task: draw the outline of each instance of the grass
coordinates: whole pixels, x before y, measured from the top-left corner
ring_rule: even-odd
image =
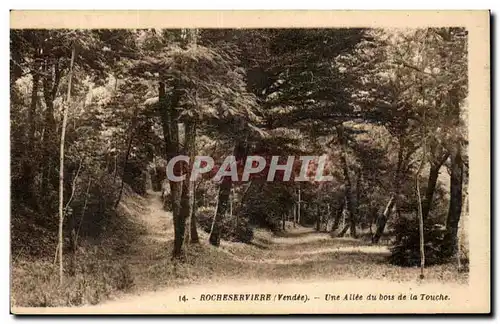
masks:
[[[50,262],[38,261],[33,262],[17,261],[12,264],[12,301],[16,306],[69,306],[98,303],[109,298],[118,298],[123,294],[133,294],[189,284],[221,283],[228,280],[253,281],[271,280],[277,282],[288,280],[315,280],[319,279],[333,281],[359,279],[390,280],[396,282],[417,281],[420,273],[418,268],[404,268],[388,264],[387,258],[389,253],[387,246],[377,245],[361,240],[346,238],[332,238],[326,233],[317,233],[308,228],[291,229],[286,233],[276,236],[267,231],[257,229],[252,244],[222,241],[219,249],[208,244],[208,234],[199,229],[201,244],[186,246],[186,263],[173,262],[170,258],[173,233],[171,215],[160,211],[154,196],[149,201],[136,199],[125,206],[131,223],[139,226],[140,231],[123,233],[128,239],[121,247],[117,242],[123,242],[123,237],[112,242],[99,249],[85,249],[79,257],[79,266],[74,277],[68,277],[62,289],[58,286],[56,270]],[[467,283],[468,273],[458,273],[456,264],[446,264],[427,268],[425,281]],[[148,203],[151,207],[149,214],[144,208]]]
[[[89,252],[84,255],[80,255],[78,265],[73,276],[66,273],[62,287],[59,285],[58,266],[46,261],[15,261],[12,265],[12,279],[11,283],[12,299],[12,304],[33,307],[68,306],[76,306],[86,304],[93,305],[107,299],[113,294],[118,292],[129,291],[134,285],[132,276],[127,263],[123,260],[113,260],[108,258],[100,251],[95,252]],[[68,262],[65,267],[68,268]]]

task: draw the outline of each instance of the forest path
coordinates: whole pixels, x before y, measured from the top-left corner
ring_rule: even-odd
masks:
[[[122,313],[162,312],[179,313],[195,310],[205,313],[221,312],[233,306],[227,303],[204,303],[199,301],[200,294],[223,293],[305,292],[314,289],[338,291],[338,284],[348,284],[358,288],[374,287],[382,285],[387,288],[398,285],[398,281],[409,281],[420,284],[418,280],[419,269],[405,269],[387,264],[389,252],[388,246],[376,245],[358,239],[348,238],[332,238],[329,233],[318,232],[313,228],[299,226],[294,227],[288,222],[286,232],[275,235],[268,231],[260,229],[254,230],[254,238],[251,244],[221,241],[221,246],[217,248],[208,244],[208,234],[199,228],[201,245],[188,248],[186,264],[175,265],[170,259],[173,236],[172,213],[163,211],[160,193],[150,192],[147,198],[149,202],[149,213],[143,214],[143,221],[147,228],[146,239],[130,259],[135,279],[138,283],[152,280],[156,283],[141,290],[98,305],[79,308],[82,312],[101,313],[111,312]],[[444,279],[456,283],[456,273],[451,269],[439,267],[429,275],[429,280],[435,282]],[[257,303],[254,311],[273,311],[274,307],[266,308],[266,303]],[[188,302],[179,302],[179,297],[185,295],[193,299]]]
[[[174,230],[171,212],[164,211],[160,192],[147,191],[147,195],[148,207],[149,211],[145,214],[141,214],[140,218],[144,225],[145,225],[148,237],[158,241],[169,241],[171,237],[173,237]]]
[[[202,294],[304,293],[319,290],[318,296],[309,296],[309,298],[324,298],[325,292],[345,292],[346,285],[353,291],[381,287],[388,291],[400,289],[400,282],[411,283],[413,287],[436,291],[436,284],[446,283],[445,289],[455,289],[467,282],[467,274],[457,274],[456,269],[449,265],[437,266],[426,270],[426,281],[418,280],[419,268],[402,268],[388,264],[387,257],[389,253],[387,246],[373,245],[360,239],[344,238],[333,238],[327,233],[316,232],[313,228],[287,226],[287,232],[276,235],[264,230],[256,229],[252,244],[222,241],[218,249],[208,244],[208,234],[199,229],[201,244],[187,247],[187,262],[179,264],[172,262],[170,258],[173,236],[172,213],[163,211],[159,193],[149,193],[146,199],[148,206],[147,212],[137,216],[146,227],[142,238],[127,257],[136,287],[131,293],[114,296],[116,300],[109,300],[97,305],[74,308],[61,307],[42,310],[51,313],[80,313],[84,314],[117,313],[133,314],[144,313],[222,313],[230,311],[238,313],[244,304],[245,312],[273,313],[286,304],[263,302],[204,302],[200,300]],[[288,303],[288,312],[297,312],[303,306]],[[331,312],[332,308],[324,308],[324,304],[316,312]],[[188,302],[179,301],[179,296],[187,296]],[[313,311],[310,305],[304,312]],[[18,309],[21,313],[30,309]]]

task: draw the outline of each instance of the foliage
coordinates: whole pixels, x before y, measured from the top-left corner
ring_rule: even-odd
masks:
[[[392,264],[408,267],[416,267],[420,265],[420,250],[418,224],[416,217],[404,217],[397,220],[397,222],[394,226],[394,230],[396,234],[391,251],[391,255],[389,259]],[[445,263],[449,261],[444,252],[443,253],[444,244],[445,226],[428,221],[424,225],[425,255],[425,266],[430,266]]]
[[[71,255],[72,233],[78,232],[77,247],[100,244],[104,238],[123,232],[116,240],[124,242],[137,238],[140,232],[127,217],[127,201],[139,195],[148,195],[147,181],[150,177],[156,190],[160,190],[170,152],[169,141],[174,143],[176,155],[186,153],[190,138],[194,143],[191,154],[213,156],[217,166],[194,184],[195,200],[183,205],[195,209],[199,226],[206,232],[211,232],[216,206],[230,207],[219,221],[222,240],[254,243],[256,226],[278,233],[296,211],[300,211],[301,225],[321,229],[342,219],[354,229],[365,231],[380,218],[390,197],[397,197],[394,215],[387,214],[387,232],[396,234],[391,263],[407,266],[418,265],[418,233],[414,216],[418,206],[415,190],[416,168],[422,161],[421,197],[426,208],[426,265],[443,263],[454,248],[453,239],[443,243],[442,232],[436,225],[446,223],[448,235],[456,236],[461,206],[449,207],[449,201],[457,202],[468,182],[467,133],[467,31],[462,28],[424,28],[408,30],[355,29],[305,29],[51,30],[11,30],[11,212],[12,253],[19,258],[50,259],[54,256],[58,191],[58,146],[63,107],[68,104],[69,114],[64,165],[65,253]],[[262,155],[267,161],[272,156],[326,155],[329,159],[324,171],[334,178],[329,182],[268,182],[259,174],[249,183],[234,183],[226,187],[208,180],[226,156],[234,153],[240,149],[240,168],[248,155]],[[32,304],[43,304],[53,295],[57,304],[93,302],[112,291],[122,290],[117,279],[80,270],[91,262],[88,255],[78,260],[79,270],[59,293],[51,275],[39,279],[47,295],[28,292]],[[70,104],[65,102],[71,49],[77,48]],[[455,184],[452,199],[446,177],[439,172],[447,168]],[[30,271],[35,276],[43,271],[35,265]],[[85,285],[94,280],[95,293]],[[178,138],[173,142],[172,130],[178,130]],[[75,295],[56,295],[66,293],[75,288]],[[102,272],[114,271],[103,264]],[[126,279],[121,280],[127,287],[132,280]],[[192,134],[186,125],[194,125]]]
[[[253,229],[252,227],[245,218],[241,217],[237,219],[233,216],[224,218],[222,225],[222,234],[221,238],[227,241],[236,242],[250,243],[253,238]],[[213,208],[206,207],[202,207],[197,210],[197,221],[202,230],[203,230],[207,233],[210,233],[215,212]]]

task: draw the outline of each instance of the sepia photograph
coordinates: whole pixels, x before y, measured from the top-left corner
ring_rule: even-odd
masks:
[[[15,11],[11,12],[10,45],[10,300],[12,314],[265,314],[490,313],[490,104],[489,11],[393,12],[258,12]]]

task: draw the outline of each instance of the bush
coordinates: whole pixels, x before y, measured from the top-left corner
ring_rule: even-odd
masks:
[[[396,234],[393,247],[391,249],[390,263],[401,266],[408,267],[420,266],[420,240],[418,219],[413,218],[401,217],[394,225],[394,231]],[[424,237],[425,265],[428,266],[445,263],[449,261],[449,257],[445,255],[443,247],[444,247],[445,229],[443,225],[439,224],[435,224],[431,221],[427,221],[424,225]]]
[[[223,218],[221,226],[221,239],[228,241],[237,242],[249,243],[253,238],[253,230],[249,223],[247,219],[240,217],[236,227],[236,217],[229,217],[227,216]],[[210,233],[215,212],[215,209],[211,207],[200,207],[197,211],[197,221],[199,225],[206,233]]]

